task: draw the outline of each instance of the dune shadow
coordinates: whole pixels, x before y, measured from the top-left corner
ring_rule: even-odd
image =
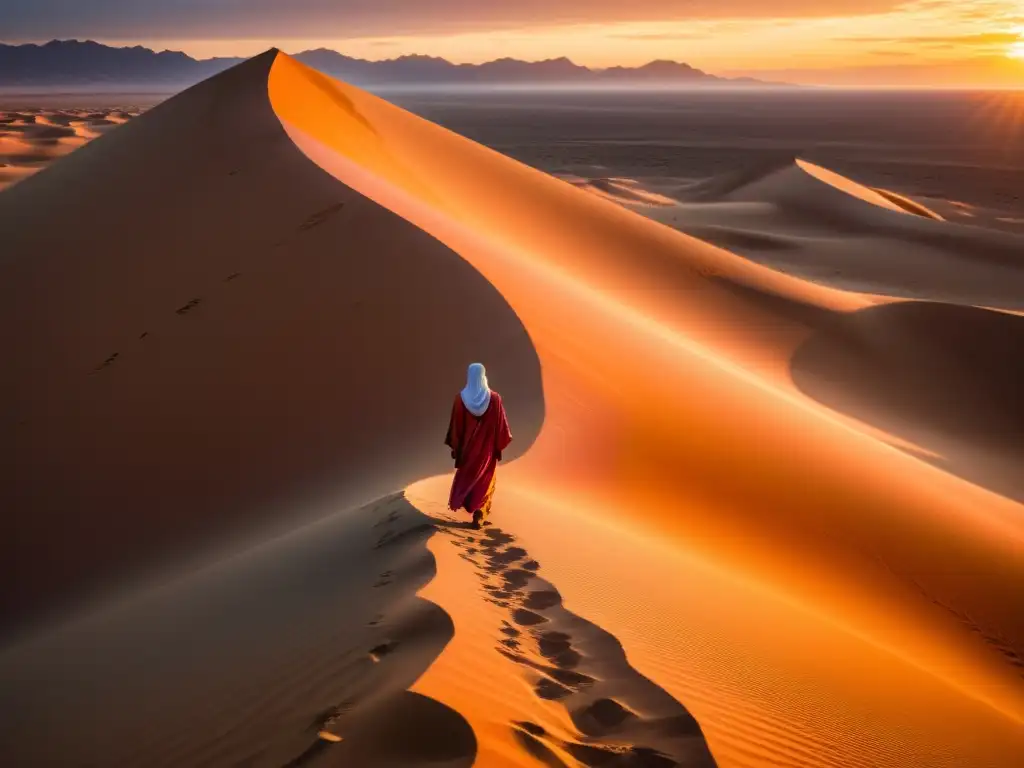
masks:
[[[432,522],[397,493],[358,510],[342,513],[144,595],[127,605],[110,607],[88,620],[0,655],[0,704],[6,716],[0,735],[0,751],[12,765],[172,766],[177,765],[321,766],[420,765],[426,762],[469,768],[477,754],[476,738],[465,717],[445,705],[410,690],[454,636],[454,623],[441,607],[417,595],[437,572],[427,543],[435,531]],[[61,706],[51,706],[58,689]],[[375,546],[385,536],[389,545]]]
[[[465,531],[460,524],[440,519],[435,521],[439,529],[447,529],[453,542],[475,567],[485,599],[505,611],[496,652],[520,666],[533,683],[536,700],[556,702],[564,707],[579,736],[565,741],[547,733],[542,726],[531,722],[509,723],[516,739],[531,756],[547,766],[568,765],[557,753],[568,754],[582,766],[636,767],[711,766],[716,764],[697,721],[681,702],[632,667],[619,640],[603,628],[566,609],[557,588],[542,577],[542,568],[512,534],[493,526],[477,531]]]
[[[545,413],[539,359],[526,329],[499,291],[457,253],[394,213],[353,191],[310,161],[291,141],[269,103],[267,82],[275,55],[261,55],[177,95],[6,191],[0,216],[0,349],[6,365],[0,388],[0,508],[4,527],[0,555],[7,569],[0,585],[0,643],[160,570],[221,546],[310,518],[318,501],[354,508],[389,491],[451,469],[441,444],[454,393],[464,384],[466,365],[479,359],[504,398],[515,438],[506,459],[524,452],[537,436]]]
[[[830,407],[925,449],[911,453],[969,481],[1019,501],[1024,501],[1024,420],[1024,317],[975,307],[929,302],[898,302],[872,307],[820,321],[811,336],[792,356],[790,369],[799,390]]]

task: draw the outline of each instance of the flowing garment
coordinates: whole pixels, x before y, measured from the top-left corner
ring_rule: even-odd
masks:
[[[452,450],[452,456],[455,460],[456,472],[449,499],[449,508],[453,510],[464,509],[471,514],[479,509],[485,518],[489,511],[494,490],[497,464],[512,438],[501,396],[492,391],[486,410],[479,416],[474,416],[466,406],[461,395],[456,397],[445,442]]]

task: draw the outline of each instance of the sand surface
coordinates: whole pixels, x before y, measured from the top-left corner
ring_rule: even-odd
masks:
[[[2,381],[4,579],[0,751],[22,765],[969,766],[1015,767],[1024,744],[1024,519],[1022,515],[1022,238],[1007,228],[968,226],[940,207],[792,157],[672,188],[621,176],[553,178],[271,51],[173,98],[0,193],[0,319],[7,375]],[[444,508],[450,474],[441,440],[450,397],[471,360],[483,360],[509,411],[515,441],[500,471],[493,526],[478,533]]]
[[[76,149],[114,127],[126,122],[140,113],[139,107],[102,108],[93,110],[83,109],[48,109],[33,107],[21,110],[0,110],[0,190],[42,169],[58,158]]]

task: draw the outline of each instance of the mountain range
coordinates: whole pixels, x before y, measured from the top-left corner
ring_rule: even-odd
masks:
[[[320,71],[359,86],[392,85],[471,84],[621,85],[634,84],[680,86],[766,85],[760,81],[748,78],[730,79],[714,76],[684,63],[660,60],[638,67],[617,67],[593,69],[579,65],[564,57],[535,62],[504,58],[480,64],[455,64],[442,58],[418,55],[410,55],[382,61],[370,61],[346,56],[336,51],[321,48],[295,54],[295,58]],[[195,83],[241,62],[242,58],[216,58],[197,60],[181,52],[169,51],[156,52],[146,47],[112,47],[92,41],[54,40],[46,44],[0,45],[0,87],[81,87],[86,86],[181,87]]]

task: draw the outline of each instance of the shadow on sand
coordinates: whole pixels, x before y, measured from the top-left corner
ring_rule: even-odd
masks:
[[[969,481],[1016,500],[1024,501],[1024,399],[1024,317],[976,307],[929,302],[898,302],[818,320],[817,330],[797,351],[790,362],[794,382],[807,395],[837,411],[845,413],[936,454],[913,454]]]
[[[9,765],[180,766],[184,765],[311,766],[414,766],[429,764],[468,768],[476,760],[477,741],[466,719],[447,706],[410,690],[455,634],[452,620],[441,607],[416,595],[436,574],[435,560],[426,546],[435,529],[432,522],[397,493],[357,510],[342,513],[195,572],[0,654],[0,703],[6,718],[0,733],[0,751]]]
[[[557,589],[542,578],[541,567],[517,541],[516,537],[494,526],[475,531],[467,523],[436,519],[438,530],[450,536],[462,557],[474,565],[487,600],[505,611],[496,652],[522,667],[533,683],[538,701],[554,701],[564,706],[580,737],[567,741],[548,733],[542,725],[529,721],[510,723],[517,741],[538,761],[555,768],[579,765],[606,768],[639,768],[704,767],[716,765],[697,721],[679,701],[630,666],[620,642],[606,630],[567,610]]]

